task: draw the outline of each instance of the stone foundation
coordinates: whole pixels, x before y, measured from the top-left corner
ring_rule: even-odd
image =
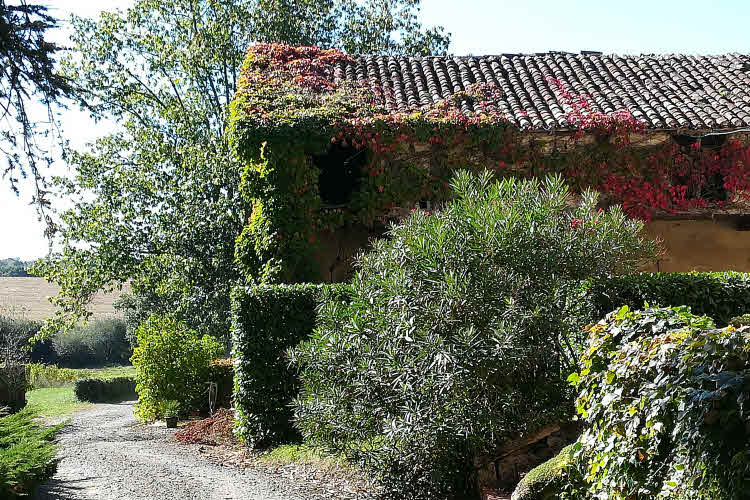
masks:
[[[565,446],[575,441],[581,433],[580,425],[576,423],[547,426],[529,437],[516,439],[508,442],[496,453],[491,456],[480,457],[474,461],[479,469],[478,478],[480,486],[505,491],[511,491],[527,472],[558,454]]]

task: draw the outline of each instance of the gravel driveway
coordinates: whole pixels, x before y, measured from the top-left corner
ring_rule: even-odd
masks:
[[[133,401],[117,404],[96,405],[93,409],[78,413],[60,434],[60,462],[56,476],[37,491],[37,499],[63,499],[129,500],[134,499],[169,500],[224,500],[228,499],[259,500],[305,500],[327,498],[343,498],[340,494],[329,489],[304,484],[286,477],[251,468],[226,467],[208,460],[200,454],[200,447],[182,445],[173,440],[174,431],[161,426],[139,424],[133,416]]]

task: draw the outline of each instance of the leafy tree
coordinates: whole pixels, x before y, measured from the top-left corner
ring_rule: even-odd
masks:
[[[54,113],[54,107],[60,104],[60,99],[73,92],[70,81],[56,70],[56,58],[61,48],[45,39],[49,31],[57,27],[57,21],[48,14],[47,7],[22,0],[10,5],[4,0],[0,0],[0,124],[0,153],[8,160],[2,174],[9,179],[11,187],[18,194],[19,178],[31,176],[35,187],[34,201],[37,205],[40,215],[47,224],[48,232],[53,230],[52,220],[47,213],[49,206],[47,181],[42,172],[42,165],[49,166],[53,160],[49,153],[49,139],[63,142]],[[35,119],[33,108],[39,104],[46,110],[47,121]]]
[[[30,276],[26,270],[30,263],[25,262],[19,259],[13,258],[9,258],[5,259],[0,259],[0,276],[5,277],[25,277]]]
[[[96,291],[131,279],[133,292],[148,312],[175,313],[200,332],[224,336],[228,330],[230,285],[238,278],[233,262],[235,241],[249,214],[236,189],[241,178],[224,134],[228,103],[232,99],[245,50],[254,40],[326,45],[367,52],[398,52],[410,50],[445,52],[450,38],[439,29],[423,30],[417,20],[418,0],[382,0],[363,3],[353,0],[320,1],[258,0],[140,0],[126,13],[103,13],[98,20],[73,18],[76,54],[65,61],[65,74],[80,85],[79,99],[97,119],[115,118],[119,126],[116,132],[97,141],[89,150],[71,155],[78,172],[73,180],[58,180],[65,192],[79,201],[63,215],[61,233],[64,244],[62,252],[35,270],[61,286],[57,314],[45,331],[71,324],[87,314],[84,307]]]

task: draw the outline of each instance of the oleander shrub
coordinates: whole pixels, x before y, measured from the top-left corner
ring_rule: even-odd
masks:
[[[79,379],[75,381],[74,388],[74,394],[78,400],[95,403],[112,402],[121,401],[135,397],[136,381],[133,377],[114,377],[106,379],[92,378]]]
[[[208,399],[207,385],[211,377],[211,361],[222,355],[224,351],[222,344],[215,338],[207,335],[199,336],[197,332],[171,315],[152,315],[139,326],[136,333],[137,341],[131,360],[136,369],[136,389],[138,396],[135,413],[141,420],[151,420],[164,417],[164,406],[167,401],[178,401],[180,415],[186,415],[206,407]]]
[[[594,303],[596,320],[626,304],[632,309],[641,309],[646,301],[651,305],[668,306],[687,305],[694,314],[708,316],[714,319],[717,325],[726,326],[732,318],[750,311],[750,273],[726,272],[704,273],[641,273],[619,276],[593,284],[590,294]]]
[[[716,329],[710,318],[690,314],[685,307],[655,308],[635,312],[624,307],[589,328],[589,340],[581,361],[582,370],[569,377],[578,389],[577,412],[586,424],[585,432],[574,446],[576,471],[584,481],[569,483],[569,497],[581,499],[597,498],[630,499],[660,498],[737,500],[750,498],[750,327]]]
[[[293,441],[299,438],[299,433],[293,425],[293,413],[291,405],[299,390],[299,380],[295,371],[290,368],[286,351],[309,337],[316,323],[317,308],[324,293],[329,292],[329,299],[337,298],[345,300],[348,289],[347,285],[325,285],[300,284],[296,285],[273,285],[250,287],[239,287],[234,290],[232,299],[233,309],[233,355],[236,361],[236,377],[235,381],[236,433],[244,441],[255,447],[263,447],[282,442]]]
[[[50,478],[56,471],[57,463],[55,459],[56,448],[52,441],[62,425],[54,427],[42,428],[35,420],[36,413],[27,409],[13,415],[0,418],[0,498],[7,498],[30,497],[33,493],[35,486]]]
[[[642,261],[656,256],[656,244],[641,239],[642,222],[628,219],[618,207],[598,212],[595,193],[585,192],[577,204],[560,178],[521,180],[509,178],[493,183],[488,173],[477,177],[461,172],[451,183],[457,197],[434,214],[418,211],[391,230],[388,238],[373,242],[373,250],[358,258],[350,302],[327,300],[318,313],[319,324],[310,338],[293,351],[292,359],[301,372],[302,388],[295,404],[297,423],[305,437],[361,464],[381,481],[385,494],[393,498],[479,498],[474,458],[493,452],[508,439],[571,417],[574,394],[564,383],[577,358],[580,331],[592,312],[581,304],[581,281],[606,278],[618,272],[633,272]]]
[[[126,364],[132,353],[130,345],[126,337],[126,326],[122,319],[96,319],[89,322],[85,325],[75,327],[69,331],[55,335],[52,340],[57,357],[57,365],[73,368],[108,365],[112,364],[117,365]]]

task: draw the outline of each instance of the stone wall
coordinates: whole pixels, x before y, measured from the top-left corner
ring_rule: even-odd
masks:
[[[484,487],[506,491],[512,490],[524,475],[535,467],[545,462],[559,453],[563,448],[577,439],[581,431],[580,425],[575,423],[547,426],[531,436],[515,439],[506,443],[492,456],[479,457],[475,461],[479,474],[480,487]]]
[[[680,219],[672,220],[654,220],[647,225],[646,232],[648,236],[662,240],[665,252],[662,258],[647,270],[667,272],[710,271],[725,271],[730,270],[750,272],[750,230],[745,225],[743,217],[715,216],[701,220]]]

